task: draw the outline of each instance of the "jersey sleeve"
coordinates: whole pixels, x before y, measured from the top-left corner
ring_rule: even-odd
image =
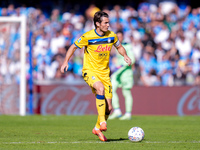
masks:
[[[82,35],[81,37],[74,42],[75,46],[80,49],[83,47],[88,45],[88,41],[86,37],[84,36],[86,35]]]
[[[114,34],[114,46],[117,47],[121,44],[120,43],[116,34]]]

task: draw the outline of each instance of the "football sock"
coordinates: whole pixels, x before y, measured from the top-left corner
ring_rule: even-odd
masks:
[[[98,118],[97,123],[100,122],[105,122],[105,116],[106,104],[104,95],[98,95],[97,93],[96,98],[96,105],[98,114]]]
[[[95,130],[99,130],[100,129],[95,126]]]
[[[100,123],[99,114],[97,120],[95,127],[96,129],[100,129]]]
[[[100,126],[102,122],[100,122],[99,115],[95,126],[95,130],[100,129]],[[109,115],[106,116],[105,114],[105,121],[106,119],[105,123],[107,120]]]
[[[126,111],[127,113],[131,113],[132,111],[133,102],[133,98],[130,90],[128,89],[122,89],[122,92],[125,99],[125,105]]]

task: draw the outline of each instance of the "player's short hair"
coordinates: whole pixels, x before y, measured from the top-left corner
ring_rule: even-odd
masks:
[[[94,14],[93,22],[94,20],[95,29],[97,27],[96,22],[97,22],[101,23],[102,21],[102,17],[110,18],[109,17],[109,16],[106,12],[100,11],[99,11]]]

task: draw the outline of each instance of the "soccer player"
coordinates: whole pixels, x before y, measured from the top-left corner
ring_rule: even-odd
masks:
[[[111,78],[111,82],[113,87],[112,94],[113,94],[112,101],[112,105],[114,109],[113,113],[110,115],[109,119],[113,119],[118,118],[121,120],[129,120],[131,119],[131,115],[133,102],[133,98],[131,93],[131,89],[133,86],[134,79],[133,78],[133,71],[131,66],[129,66],[125,63],[124,63],[122,55],[116,54],[116,58],[115,63],[116,61],[115,67],[116,67],[115,71],[112,75]],[[134,55],[132,50],[132,46],[130,43],[126,43],[122,40],[124,39],[123,31],[117,31],[116,35],[117,34],[119,41],[126,50],[128,56],[130,56],[133,64],[135,61]],[[122,117],[122,114],[119,103],[119,99],[116,90],[120,87],[122,88],[122,92],[125,99],[125,108],[126,112]]]
[[[67,71],[68,67],[68,62],[70,58],[78,47],[80,49],[85,47],[84,52],[83,64],[82,75],[85,81],[91,88],[96,97],[96,104],[98,115],[97,123],[92,131],[92,133],[98,136],[101,141],[107,141],[106,137],[104,136],[102,132],[107,130],[107,126],[106,122],[110,113],[112,109],[112,86],[109,75],[110,74],[109,61],[110,52],[113,45],[117,48],[118,52],[124,57],[124,61],[129,65],[131,65],[131,59],[127,56],[126,51],[119,41],[115,33],[109,30],[108,31],[109,25],[109,17],[107,13],[100,11],[95,13],[93,20],[96,28],[85,33],[71,45],[67,52],[63,65],[61,67],[61,72]]]

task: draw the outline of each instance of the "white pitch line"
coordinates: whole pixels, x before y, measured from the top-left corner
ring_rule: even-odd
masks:
[[[120,141],[110,141],[106,142],[96,141],[91,142],[93,141],[82,141],[66,142],[48,142],[43,141],[39,142],[0,142],[0,144],[73,144],[88,143],[100,143],[100,144],[104,143],[102,144],[107,143],[136,143],[134,142],[126,141],[128,142]],[[183,143],[200,143],[200,141],[171,141],[167,142],[163,141],[154,141],[156,142],[150,141],[144,141],[140,143],[160,144],[167,143],[178,143],[176,144]]]

